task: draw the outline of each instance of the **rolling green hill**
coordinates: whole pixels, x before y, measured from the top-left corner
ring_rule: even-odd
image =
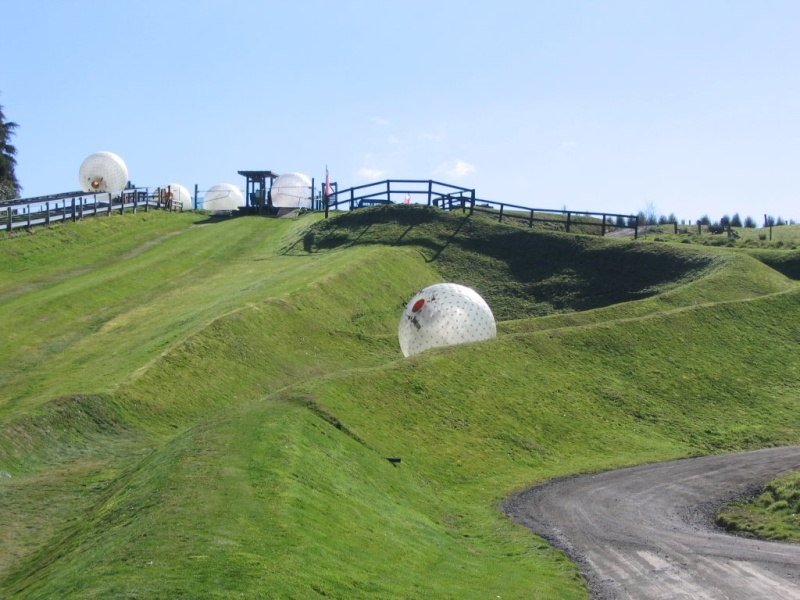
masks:
[[[685,456],[800,442],[800,367],[793,358],[800,347],[800,289],[792,277],[800,261],[795,254],[753,256],[742,250],[548,233],[421,207],[399,206],[360,210],[325,220],[311,213],[294,220],[245,217],[214,222],[195,214],[149,213],[88,220],[0,239],[0,390],[0,598],[584,598],[587,590],[574,565],[496,510],[498,502],[513,491],[552,477]],[[415,291],[442,280],[471,285],[485,297],[498,319],[498,339],[402,357],[396,335],[400,312]]]

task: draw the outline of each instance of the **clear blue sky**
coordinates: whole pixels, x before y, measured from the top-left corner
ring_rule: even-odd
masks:
[[[650,209],[688,220],[738,213],[761,222],[764,213],[800,221],[800,3],[796,0],[496,0],[492,2],[346,0],[274,2],[243,0],[77,1],[9,0],[2,10],[4,59],[0,71],[0,101],[8,119],[17,123],[18,177],[28,197],[78,189],[78,170],[84,158],[95,151],[114,151],[126,161],[133,184],[154,187],[172,181],[204,190],[218,183],[245,184],[237,170],[300,171],[320,181],[328,164],[332,178],[343,187],[389,178],[434,179],[476,189],[477,197],[537,207],[627,213]]]

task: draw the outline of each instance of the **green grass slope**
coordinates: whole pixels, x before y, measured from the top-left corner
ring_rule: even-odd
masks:
[[[794,281],[750,256],[730,251],[533,232],[416,207],[365,210],[322,222],[311,214],[297,220],[243,218],[205,225],[196,216],[159,214],[86,222],[4,240],[0,252],[26,266],[26,274],[3,280],[0,315],[16,332],[0,346],[0,598],[315,598],[583,598],[587,592],[573,565],[497,512],[497,502],[516,489],[551,477],[669,458],[800,442],[800,369],[792,358],[800,346],[800,290]],[[501,318],[499,339],[402,358],[395,339],[398,315],[415,290],[446,279],[478,288]],[[108,249],[98,241],[110,226]]]
[[[716,524],[736,534],[757,538],[800,543],[800,473],[792,473],[777,478],[768,483],[757,497],[732,502],[722,507],[716,516]]]

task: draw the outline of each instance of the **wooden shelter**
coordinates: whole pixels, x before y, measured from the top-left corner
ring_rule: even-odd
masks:
[[[238,173],[246,178],[245,204],[247,212],[255,212],[259,214],[265,212],[274,213],[270,193],[273,181],[279,175],[271,171],[263,170],[253,171],[238,171]]]

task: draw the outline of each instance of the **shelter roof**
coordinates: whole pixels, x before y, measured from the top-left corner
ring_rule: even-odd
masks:
[[[278,177],[279,175],[271,171],[265,170],[252,170],[250,171],[238,171],[238,174],[250,179],[256,179],[269,178],[274,179]]]

